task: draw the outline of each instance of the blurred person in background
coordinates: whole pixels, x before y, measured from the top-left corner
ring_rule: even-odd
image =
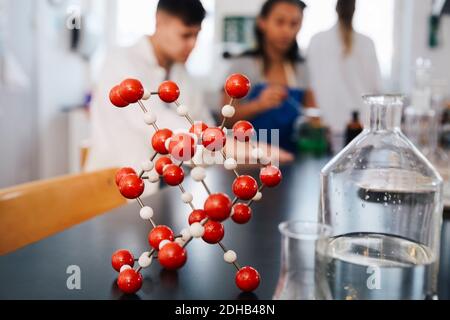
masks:
[[[256,49],[245,53],[241,56],[232,59],[229,73],[245,73],[253,84],[249,97],[236,106],[235,120],[246,119],[252,123],[257,131],[263,129],[279,129],[279,143],[280,147],[292,153],[296,151],[296,143],[294,135],[295,124],[301,113],[302,107],[315,107],[316,105],[313,92],[311,90],[305,62],[300,53],[297,41],[297,36],[301,29],[303,18],[303,12],[306,6],[301,0],[269,0],[264,3],[258,18],[255,30],[257,43]],[[268,136],[270,142],[270,130]]]
[[[202,93],[194,87],[194,82],[187,72],[185,64],[195,46],[206,12],[199,0],[160,0],[157,8],[155,33],[151,36],[143,36],[135,45],[125,48],[115,48],[108,53],[94,91],[92,104],[91,117],[92,128],[91,147],[87,163],[87,171],[113,167],[130,166],[139,170],[141,163],[152,155],[151,140],[153,129],[145,123],[141,109],[136,105],[130,106],[125,110],[113,107],[108,97],[111,89],[127,78],[139,79],[147,90],[156,90],[162,82],[169,79],[179,85],[181,93],[179,100],[189,107],[189,112],[194,119],[205,122],[210,125],[214,123],[209,111],[203,104]],[[157,115],[159,127],[174,130],[188,127],[185,119],[177,115],[175,106],[166,104],[153,96],[148,103],[152,111]]]
[[[351,119],[353,111],[362,112],[362,95],[380,93],[382,85],[379,65],[374,44],[370,38],[359,33],[353,29],[353,19],[355,11],[356,0],[338,0],[336,7],[338,18],[337,24],[329,30],[319,33],[312,38],[307,55],[312,87],[316,95],[317,102],[320,107],[323,121],[329,126],[333,135],[342,135]],[[361,119],[365,119],[364,113]]]

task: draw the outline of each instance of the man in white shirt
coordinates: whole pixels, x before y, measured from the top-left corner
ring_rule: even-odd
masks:
[[[141,163],[152,155],[151,137],[153,133],[153,129],[144,123],[142,110],[136,105],[129,106],[125,109],[120,109],[113,106],[108,98],[111,88],[127,78],[139,79],[147,90],[156,91],[162,82],[169,79],[179,84],[181,94],[179,101],[188,106],[191,117],[197,121],[202,121],[209,125],[214,124],[211,114],[203,104],[202,96],[198,89],[194,87],[192,78],[187,73],[184,64],[195,46],[198,35],[201,29],[201,24],[205,16],[205,10],[199,0],[160,0],[156,15],[156,30],[153,36],[142,37],[135,45],[125,48],[117,48],[108,53],[93,95],[91,118],[92,127],[91,148],[87,163],[87,170],[90,171],[104,168],[130,166],[138,170]],[[190,128],[185,119],[177,115],[175,107],[164,103],[158,97],[153,97],[145,104],[157,115],[159,127],[173,130]]]

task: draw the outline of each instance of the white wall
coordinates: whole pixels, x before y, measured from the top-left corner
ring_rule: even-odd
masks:
[[[406,93],[410,93],[413,82],[413,68],[416,58],[421,57],[425,57],[430,58],[433,64],[433,68],[432,73],[434,78],[447,81],[447,94],[450,95],[450,16],[446,15],[441,19],[440,38],[441,42],[439,47],[432,49],[428,47],[428,34],[429,32],[428,21],[431,11],[431,6],[432,0],[397,0],[397,16],[395,48],[393,80],[393,88]]]
[[[76,151],[79,147],[70,135],[71,131],[68,113],[63,109],[78,107],[84,103],[85,96],[92,88],[92,76],[89,62],[79,53],[70,51],[70,31],[67,25],[69,10],[73,5],[81,10],[81,49],[84,53],[89,51],[94,43],[100,46],[110,41],[114,31],[107,27],[105,17],[116,9],[108,0],[108,6],[105,0],[67,0],[56,6],[51,6],[48,1],[39,0],[36,5],[35,19],[37,44],[36,48],[38,121],[39,125],[39,178],[43,179],[60,175],[73,171],[74,161],[78,161]],[[96,35],[102,37],[97,39]],[[90,134],[86,131],[86,136]]]
[[[56,1],[38,0],[34,1],[24,0],[0,0],[0,53],[4,50],[12,54],[29,81],[29,87],[17,88],[5,85],[0,80],[0,188],[35,180],[48,178],[68,173],[70,164],[74,168],[74,161],[79,161],[79,157],[75,152],[78,146],[71,146],[69,114],[62,109],[80,106],[84,101],[85,95],[91,87],[91,76],[88,62],[78,53],[70,52],[70,32],[67,26],[69,8],[75,5],[84,13],[94,11],[98,15],[93,19],[82,18],[82,38],[85,31],[99,31],[91,22],[102,24],[105,16],[114,11],[114,7],[109,0],[66,0]],[[114,30],[105,25],[102,39],[91,38],[84,42],[83,49],[89,48],[84,44],[109,41]]]
[[[218,111],[217,107],[222,103],[221,98],[217,93],[223,85],[223,81],[226,76],[226,74],[228,67],[227,61],[222,58],[223,48],[222,43],[223,27],[224,17],[236,15],[237,16],[256,16],[259,12],[261,7],[265,0],[215,0],[215,6],[214,10],[215,14],[214,21],[215,19],[212,55],[213,55],[212,62],[213,67],[208,76],[199,78],[198,82],[204,89],[206,97],[206,104],[213,109],[214,113]]]
[[[203,45],[212,47],[210,50],[212,56],[212,62],[209,64],[213,67],[206,76],[200,77],[199,81],[205,89],[209,89],[213,91],[216,96],[218,87],[224,85],[220,83],[223,79],[225,70],[227,70],[227,66],[225,65],[222,57],[223,49],[222,44],[223,26],[224,19],[225,17],[234,15],[239,16],[256,16],[259,12],[261,7],[265,0],[215,0],[214,7],[214,33],[212,39],[212,43]],[[193,62],[199,62],[198,58]],[[192,64],[191,67],[195,67]]]
[[[223,24],[222,24],[224,17],[231,15],[243,16],[248,15],[252,16],[258,14],[262,5],[266,1],[264,0],[216,0],[216,18],[215,39],[218,43],[221,40],[223,32]]]
[[[69,31],[66,25],[67,6],[71,3],[79,4],[78,1],[67,2],[59,7],[51,7],[47,1],[38,1],[36,13],[36,38],[39,39],[36,50],[37,62],[37,101],[39,112],[38,118],[39,124],[39,168],[40,178],[47,178],[68,173],[67,140],[67,114],[63,113],[62,109],[82,104],[87,88],[87,66],[81,57],[69,51]]]
[[[38,132],[36,117],[38,113],[35,98],[35,89],[33,85],[35,81],[35,59],[33,55],[35,40],[32,33],[33,28],[32,19],[34,15],[34,5],[27,0],[0,0],[0,59],[7,54],[14,60],[20,71],[21,78],[28,79],[23,84],[14,80],[18,74],[13,71],[6,76],[5,60],[0,61],[0,176],[0,188],[6,187],[15,184],[38,179],[38,165],[36,159],[39,150],[37,146],[38,141],[37,136]]]

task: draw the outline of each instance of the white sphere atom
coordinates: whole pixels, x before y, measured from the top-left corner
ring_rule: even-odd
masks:
[[[234,107],[230,105],[225,105],[222,109],[222,116],[226,118],[232,118],[235,114],[236,112],[235,107]]]
[[[226,160],[225,159],[224,166],[226,170],[231,170],[229,171],[237,169],[237,161],[234,159],[232,158],[230,158]]]
[[[224,259],[226,263],[232,264],[236,262],[237,260],[237,253],[232,250],[228,250],[224,255]]]
[[[182,238],[184,241],[188,241],[191,237],[191,234],[188,228],[184,229],[180,232],[180,233],[182,237]]]
[[[204,168],[200,167],[195,167],[191,172],[191,176],[195,181],[199,182],[203,181],[206,177],[206,171]]]
[[[144,89],[144,93],[142,99],[143,100],[149,100],[151,96],[151,92],[147,89]]]
[[[257,192],[257,193],[252,200],[256,202],[260,201],[262,198],[262,194],[261,192]]]
[[[149,111],[144,114],[144,122],[148,125],[152,125],[156,123],[157,119],[156,115],[151,111]]]
[[[174,242],[178,244],[178,245],[182,247],[184,246],[186,242],[181,238],[176,238]]]
[[[183,202],[187,204],[192,202],[193,200],[193,195],[191,193],[187,192],[186,192],[182,194],[181,198]]]
[[[140,211],[140,217],[144,220],[149,220],[153,218],[154,214],[154,213],[153,209],[147,206],[145,207],[143,207]]]
[[[150,172],[148,176],[148,180],[152,183],[155,183],[160,181],[160,177],[158,173],[155,171],[151,171],[153,172]]]
[[[195,238],[199,238],[203,237],[204,233],[205,233],[205,229],[204,228],[201,224],[197,222],[197,223],[192,224],[189,229],[190,234]]]
[[[189,109],[187,106],[183,105],[179,105],[177,108],[177,114],[180,116],[184,117],[188,115]]]
[[[154,167],[154,163],[152,161],[148,160],[144,161],[143,161],[141,165],[142,170],[146,172],[150,172]]]
[[[138,263],[141,268],[147,268],[151,265],[153,258],[150,252],[144,252],[140,257],[138,260]]]
[[[169,139],[166,139],[165,143],[165,147],[168,151],[170,148],[169,147],[171,140],[171,138],[167,138]]]
[[[120,268],[120,272],[118,273],[121,273],[126,270],[131,269],[132,269],[130,265],[124,265]]]
[[[160,242],[159,246],[159,250],[160,250],[166,245],[172,242],[168,240],[164,240]]]

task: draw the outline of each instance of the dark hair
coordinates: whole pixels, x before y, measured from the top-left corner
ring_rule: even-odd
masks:
[[[284,3],[292,4],[298,7],[302,12],[306,8],[306,4],[300,0],[267,0],[263,5],[261,11],[259,15],[260,18],[267,18],[277,4]],[[261,56],[264,60],[264,65],[268,66],[268,59],[264,47],[265,38],[263,33],[256,24],[255,28],[256,44],[256,48],[253,50],[245,52],[243,55],[250,56]],[[286,53],[286,59],[293,63],[299,62],[303,62],[304,60],[300,53],[300,50],[297,41],[293,41],[292,45]]]
[[[341,37],[344,45],[344,55],[350,54],[353,48],[353,18],[355,10],[356,0],[338,0],[336,6],[336,11],[338,15],[340,28]]]
[[[206,12],[200,0],[159,0],[157,11],[162,11],[166,12],[171,15],[181,19],[183,23],[189,26],[200,25],[206,16]]]

